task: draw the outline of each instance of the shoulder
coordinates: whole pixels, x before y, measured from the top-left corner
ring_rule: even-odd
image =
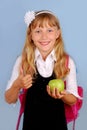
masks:
[[[13,71],[18,71],[21,65],[22,57],[21,55],[20,55],[16,57],[15,62],[13,66]]]
[[[20,54],[18,57],[17,55],[16,62],[21,62],[22,60],[22,56]]]
[[[22,58],[23,57],[20,56],[16,57],[16,60],[12,70],[11,76],[9,80],[8,81],[7,85],[6,90],[10,88],[15,80],[16,80],[19,74],[19,70]]]
[[[71,69],[71,67],[75,67],[76,65],[75,61],[70,55],[69,57],[68,65]]]
[[[17,65],[17,66],[21,64],[22,58],[22,56],[20,55],[18,56],[17,57],[15,61],[15,65]]]

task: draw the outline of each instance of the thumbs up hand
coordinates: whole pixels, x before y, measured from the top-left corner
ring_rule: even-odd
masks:
[[[32,76],[29,74],[24,74],[24,73],[23,69],[20,69],[20,71],[17,81],[18,84],[20,89],[22,88],[27,89],[31,87],[32,85]]]

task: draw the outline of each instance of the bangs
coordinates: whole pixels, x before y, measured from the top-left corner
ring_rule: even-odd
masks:
[[[55,26],[53,27],[57,26],[59,30],[59,24],[57,18],[51,14],[44,13],[42,14],[37,15],[34,21],[33,21],[31,26],[33,26],[30,28],[35,29],[38,25],[38,27],[42,27],[43,29],[44,25],[46,27],[49,25],[51,27]]]

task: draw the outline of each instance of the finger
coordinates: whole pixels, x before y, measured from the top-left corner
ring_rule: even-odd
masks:
[[[58,98],[60,94],[58,89],[56,87],[55,90],[55,94]]]
[[[63,97],[63,95],[62,95],[60,91],[59,93],[59,91],[56,87],[55,92],[55,97],[59,99]]]
[[[50,88],[47,84],[47,91],[50,96]]]
[[[65,91],[66,90],[62,91],[61,92],[62,95],[66,95],[68,93]]]
[[[26,87],[27,89],[27,87],[32,85],[33,81],[31,75],[26,75],[23,79],[24,83],[24,87]]]
[[[31,84],[30,84],[26,87],[25,88],[27,89],[31,87],[33,85]]]
[[[61,93],[58,89],[56,90],[55,91],[56,96],[59,100],[62,96]]]
[[[56,98],[55,89],[54,87],[51,93],[52,95],[52,97]]]
[[[32,80],[27,82],[26,81],[25,88],[28,88],[32,86]]]
[[[24,84],[26,84],[30,82],[33,82],[31,75],[27,75],[23,77]]]

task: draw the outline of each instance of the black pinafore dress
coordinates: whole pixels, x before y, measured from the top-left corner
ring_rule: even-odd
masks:
[[[68,130],[67,127],[66,119],[65,117],[64,104],[62,100],[60,99],[55,99],[48,95],[47,90],[46,92],[46,87],[49,81],[54,78],[54,75],[51,76],[46,78],[43,77],[39,74],[37,74],[37,78],[36,78],[34,83],[31,88],[29,88],[27,93],[26,100],[24,115],[23,124],[23,129],[21,130]]]

